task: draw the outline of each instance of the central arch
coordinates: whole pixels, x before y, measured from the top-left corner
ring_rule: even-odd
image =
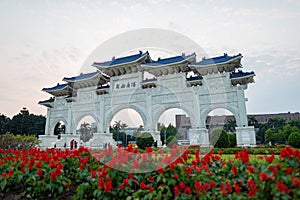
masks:
[[[186,112],[189,117],[190,117],[191,125],[192,128],[196,127],[196,123],[195,116],[193,113],[192,108],[183,104],[168,104],[170,105],[157,106],[155,110],[157,112],[155,112],[153,117],[153,121],[157,124],[161,115],[166,111],[171,109],[178,108],[176,109],[181,109],[185,112]]]
[[[125,109],[131,109],[135,111],[139,114],[142,119],[144,126],[147,121],[147,117],[145,113],[141,107],[136,105],[129,105],[127,104],[125,105],[116,106],[107,111],[107,114],[105,118],[106,119],[105,126],[108,133],[109,133],[109,130],[110,124],[115,115],[119,112]]]

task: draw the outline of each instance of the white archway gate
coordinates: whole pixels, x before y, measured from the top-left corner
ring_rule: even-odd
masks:
[[[100,147],[105,143],[113,144],[112,137],[109,131],[109,125],[114,115],[122,109],[131,108],[138,112],[144,123],[145,130],[151,133],[156,141],[161,141],[157,126],[158,119],[163,112],[171,108],[181,108],[189,115],[191,121],[190,138],[190,144],[205,146],[209,145],[208,132],[206,128],[205,120],[209,112],[217,108],[225,108],[234,114],[238,126],[236,130],[238,145],[252,145],[256,144],[254,128],[248,126],[244,92],[247,88],[247,84],[253,82],[254,72],[243,72],[238,70],[241,66],[241,55],[231,56],[225,55],[196,62],[194,54],[186,56],[184,55],[152,61],[148,52],[141,53],[104,62],[92,64],[100,71],[62,79],[68,83],[58,85],[51,88],[42,89],[56,97],[38,103],[49,107],[47,113],[46,136],[42,136],[43,146],[49,146],[48,140],[52,137],[50,129],[52,122],[62,118],[66,120],[66,133],[76,136],[75,124],[83,115],[91,115],[97,123],[98,133],[88,145],[95,148]],[[144,71],[153,74],[156,78],[150,79],[144,78]],[[188,72],[193,72],[194,76],[188,77]]]

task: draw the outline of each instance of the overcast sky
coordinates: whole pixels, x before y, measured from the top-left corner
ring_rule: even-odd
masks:
[[[293,112],[300,111],[300,7],[300,1],[294,0],[279,0],[267,1],[255,0],[249,1],[233,0],[219,1],[215,0],[183,1],[159,0],[137,1],[90,1],[86,0],[78,1],[45,1],[41,0],[31,1],[20,1],[9,0],[0,2],[0,45],[0,60],[1,66],[0,77],[0,112],[11,117],[16,114],[24,106],[36,114],[46,114],[46,108],[37,104],[41,100],[47,99],[51,96],[40,90],[44,87],[50,87],[55,85],[64,78],[79,74],[83,63],[93,50],[111,37],[127,31],[144,28],[159,28],[171,30],[183,34],[198,43],[209,55],[214,56],[222,55],[223,53],[234,54],[242,53],[244,57],[242,63],[245,71],[256,71],[255,84],[250,84],[246,93],[248,113],[264,113]]]

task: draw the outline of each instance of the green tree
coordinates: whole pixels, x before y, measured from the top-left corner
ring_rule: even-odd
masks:
[[[140,148],[145,150],[147,147],[151,147],[153,145],[154,141],[153,137],[152,136],[149,132],[143,132],[141,133],[140,133],[136,139],[137,146]]]
[[[275,132],[272,128],[271,128],[267,129],[267,130],[265,134],[265,141],[267,142],[271,142],[269,141],[274,142],[275,142],[276,139]]]
[[[81,139],[84,143],[85,142],[89,141],[92,137],[91,127],[89,123],[85,123],[84,121],[84,123],[80,125],[80,141]]]
[[[277,132],[282,129],[284,129],[282,128],[286,125],[286,121],[283,118],[279,117],[275,117],[277,118],[272,118],[268,119],[268,123],[267,121],[268,128],[272,128],[275,132]]]
[[[300,120],[298,119],[294,119],[296,120],[292,120],[287,123],[293,127],[294,126],[298,128],[300,131]]]
[[[223,125],[223,129],[226,131],[231,132],[235,132],[235,127],[237,127],[236,121],[232,119],[230,119]]]
[[[300,132],[294,132],[290,134],[288,140],[288,144],[296,148],[300,148]]]
[[[248,126],[254,126],[256,128],[259,126],[258,121],[255,117],[256,116],[249,116],[248,119]]]
[[[228,133],[229,145],[229,147],[233,147],[232,148],[236,146],[237,144],[236,138],[236,134],[234,134]]]
[[[174,144],[177,144],[177,138],[174,136],[172,135],[168,137],[166,141],[166,145],[170,147]]]
[[[228,148],[230,143],[229,142],[228,133],[224,130],[222,130],[220,136],[217,141],[215,145],[214,146],[214,147],[221,148]]]
[[[169,124],[168,127],[162,126],[161,127],[160,134],[160,138],[162,142],[163,146],[165,143],[165,139],[166,139],[171,136],[175,136],[176,138],[178,131],[176,127],[175,127],[171,124]]]
[[[8,124],[10,120],[10,118],[2,114],[0,116],[0,134],[3,134],[9,132],[8,125]]]
[[[221,128],[213,130],[211,134],[210,135],[210,140],[211,144],[215,147],[221,148],[225,148],[229,147],[229,140],[227,132],[223,129],[219,129]]]
[[[288,141],[288,138],[291,133],[295,132],[299,132],[299,130],[297,126],[292,126],[289,124],[288,124],[284,126],[282,130],[279,130],[279,134],[284,136],[280,136],[284,138],[282,140]]]
[[[256,141],[261,143],[265,143],[265,134],[268,128],[267,123],[263,123],[259,125],[259,129],[256,134]]]
[[[44,116],[40,115],[38,115],[30,114],[28,110],[24,107],[20,112],[20,113],[14,116],[13,117],[9,122],[8,125],[9,132],[13,133],[14,134],[23,134],[21,135],[28,134],[35,134],[33,135],[43,134],[45,131],[45,127],[46,119]],[[35,132],[32,131],[37,131]]]

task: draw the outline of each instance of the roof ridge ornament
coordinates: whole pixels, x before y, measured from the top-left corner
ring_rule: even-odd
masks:
[[[143,52],[140,50],[139,53],[141,56]]]
[[[112,59],[113,62],[115,60],[115,56],[113,56]]]

